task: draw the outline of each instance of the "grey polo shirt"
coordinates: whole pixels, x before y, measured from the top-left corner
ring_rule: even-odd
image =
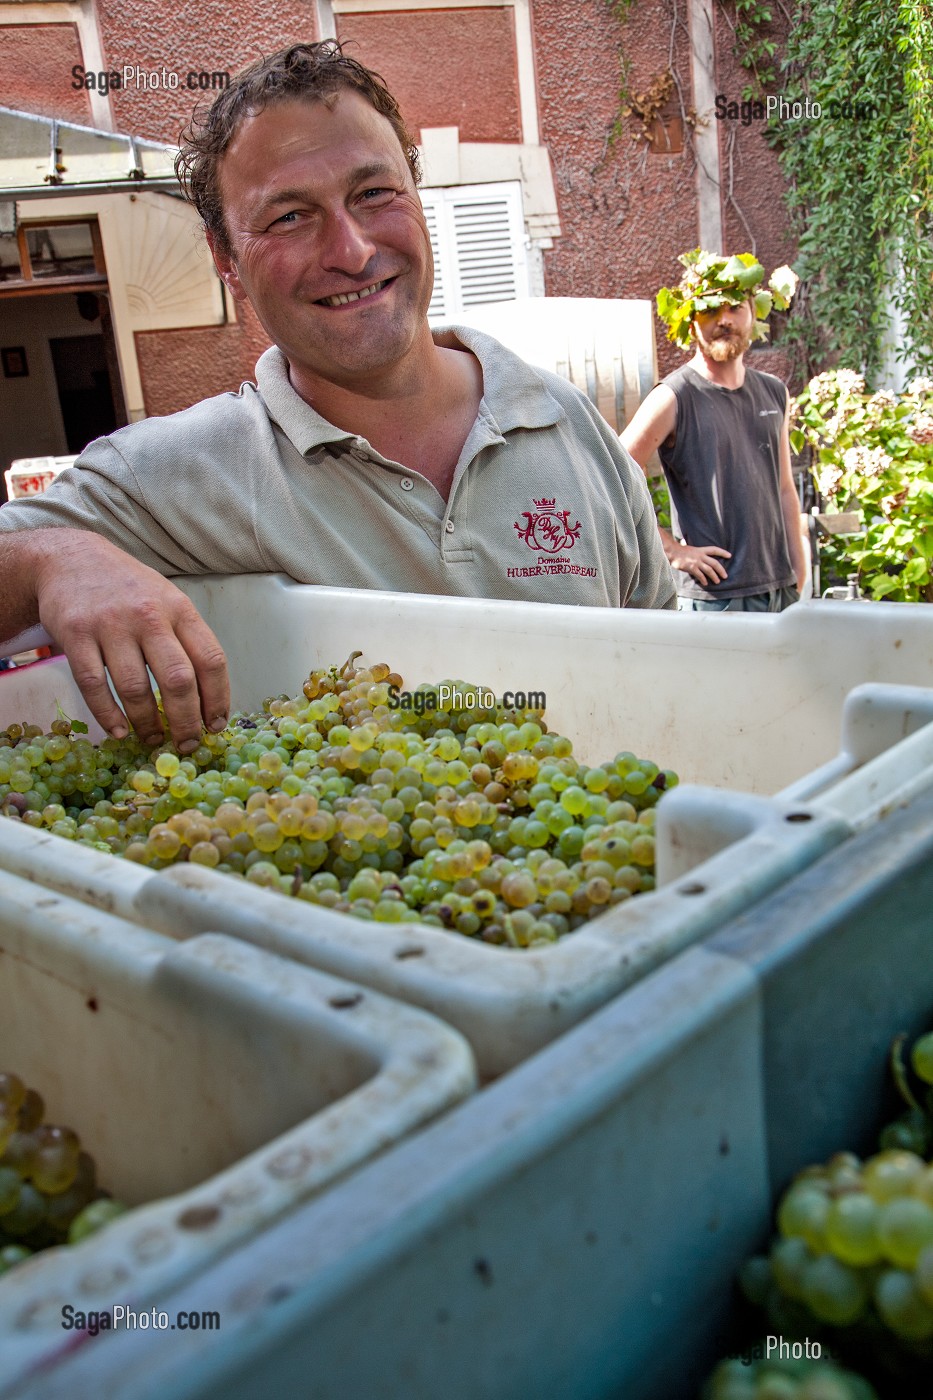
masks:
[[[643,475],[590,402],[566,380],[529,366],[495,340],[471,329],[455,327],[438,336],[455,336],[482,364],[484,392],[478,415],[461,452],[447,503],[427,479],[380,455],[365,439],[331,425],[291,388],[285,357],[273,346],[256,363],[256,381],[167,417],[146,419],[92,443],[43,495],[8,504],[0,510],[0,532],[49,526],[93,530],[165,576],[210,573],[284,572],[299,582],[358,588],[609,606],[675,607],[675,591]]]

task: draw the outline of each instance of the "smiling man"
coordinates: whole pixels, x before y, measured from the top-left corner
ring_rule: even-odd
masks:
[[[694,343],[694,357],[651,390],[624,431],[621,441],[643,469],[657,449],[673,502],[672,530],[659,529],[665,552],[675,572],[681,608],[698,611],[780,611],[798,599],[808,573],[790,457],[787,389],[779,379],[746,366],[744,355],[754,340],[767,335],[765,320],[774,304],[784,310],[794,293],[797,277],[788,267],[778,269],[770,279],[770,290],[760,289],[765,270],[750,253],[728,257],[696,250],[680,257],[687,270],[678,288],[663,288],[658,297],[659,314],[669,324],[669,337],[684,348]]]
[[[126,733],[127,718],[145,739],[161,740],[161,723],[148,685],[147,664],[159,685],[173,737],[184,752],[196,747],[203,726],[222,728],[230,706],[226,665],[219,643],[169,577],[183,574],[280,571],[304,583],[608,606],[671,607],[675,593],[642,475],[589,401],[563,379],[531,368],[489,337],[457,326],[433,333],[426,318],[433,285],[432,247],[417,191],[418,155],[393,99],[377,76],[329,42],[292,47],[250,67],[192,124],[178,158],[179,175],[202,217],[217,269],[236,301],[249,301],[273,344],[256,365],[256,381],[166,418],[144,420],[92,444],[44,495],[0,510],[0,635],[8,637],[38,619],[62,645],[90,708],[111,734]],[[124,704],[125,718],[106,688],[105,665]]]

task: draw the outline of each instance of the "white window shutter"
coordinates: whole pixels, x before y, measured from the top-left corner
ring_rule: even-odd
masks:
[[[434,261],[434,285],[428,313],[429,322],[442,322],[448,318],[446,291],[449,279],[445,267],[445,258],[442,251],[438,224],[439,202],[435,196],[442,192],[423,190],[421,195]]]
[[[458,312],[484,303],[521,298],[529,294],[520,183],[504,182],[495,184],[421,190],[421,194],[435,258],[435,292],[428,312],[431,323],[455,319]]]

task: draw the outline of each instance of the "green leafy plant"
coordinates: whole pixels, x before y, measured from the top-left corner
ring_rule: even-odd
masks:
[[[660,526],[666,529],[670,530],[672,526],[671,502],[666,480],[663,474],[648,477],[648,485],[656,517]]]
[[[930,100],[933,68],[933,23],[930,0],[901,0],[880,6],[873,0],[797,0],[782,69],[786,102],[818,103],[822,115],[802,120],[774,119],[770,132],[789,186],[789,201],[799,248],[795,262],[806,285],[786,334],[809,373],[835,355],[844,363],[859,365],[871,381],[884,361],[892,327],[891,302],[899,309],[907,330],[895,353],[916,371],[933,367],[933,348],[928,330],[933,319],[933,104]]]
[[[808,443],[812,450],[811,467],[818,491],[829,509],[855,511],[862,526],[862,534],[835,537],[836,561],[847,572],[857,572],[861,589],[869,598],[933,603],[933,378],[916,378],[902,396],[887,392],[869,394],[862,375],[844,368],[815,376],[793,405],[791,443],[797,453]]]
[[[743,99],[759,99],[775,82],[777,75],[777,44],[771,33],[773,14],[771,5],[760,0],[720,0],[720,9],[726,16],[734,31],[733,53],[749,76],[749,82],[743,92]]]

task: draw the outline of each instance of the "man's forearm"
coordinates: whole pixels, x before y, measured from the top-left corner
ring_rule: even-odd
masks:
[[[669,562],[672,562],[673,556],[679,552],[681,547],[680,543],[669,530],[659,524],[658,529],[664,551]]]
[[[795,492],[784,491],[782,495],[782,507],[791,565],[794,571],[798,588],[802,593],[810,567],[808,543],[805,548],[801,521],[799,503]]]
[[[79,537],[85,532],[63,529],[30,530],[0,533],[0,640],[6,641],[39,621],[38,594],[38,583],[43,561],[59,550],[68,548],[74,537]]]

